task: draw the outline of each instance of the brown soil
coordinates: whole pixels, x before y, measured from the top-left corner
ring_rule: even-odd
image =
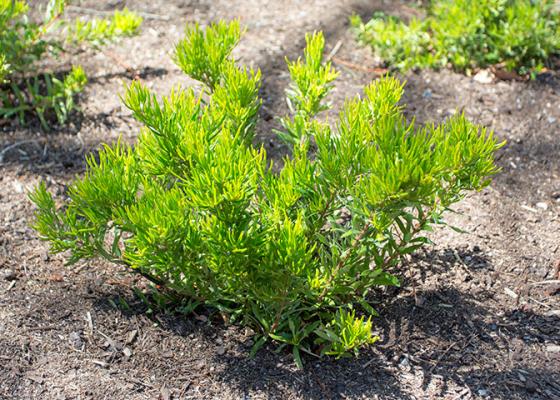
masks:
[[[61,194],[73,175],[84,171],[84,155],[103,142],[112,142],[120,135],[132,142],[139,129],[117,96],[135,75],[161,95],[176,84],[193,85],[168,58],[186,22],[239,17],[249,30],[235,54],[243,62],[263,69],[261,140],[272,157],[279,158],[285,151],[270,132],[277,122],[271,117],[285,111],[282,93],[289,81],[283,57],[296,57],[301,51],[305,32],[321,29],[326,33],[329,52],[340,41],[335,65],[341,73],[332,101],[336,107],[376,76],[366,69],[377,66],[368,49],[359,48],[348,31],[347,18],[353,11],[367,16],[379,9],[407,16],[417,11],[403,2],[352,0],[277,1],[233,0],[126,1],[127,7],[150,14],[139,37],[116,44],[100,53],[87,52],[77,55],[92,81],[81,98],[82,111],[68,126],[49,133],[41,132],[36,121],[26,128],[4,123],[0,137],[1,165],[0,194],[0,399],[176,399],[203,398],[238,399],[276,398],[429,399],[560,399],[560,216],[560,76],[554,71],[529,82],[500,81],[488,85],[449,71],[408,73],[406,89],[407,114],[419,121],[438,121],[459,109],[474,121],[487,125],[508,142],[497,157],[502,170],[490,188],[467,197],[448,218],[451,223],[468,231],[465,235],[442,229],[433,235],[436,245],[416,254],[402,274],[408,277],[403,289],[382,292],[378,308],[381,315],[376,321],[381,343],[352,360],[306,359],[305,371],[297,371],[290,355],[268,347],[251,360],[248,353],[252,343],[250,333],[209,318],[152,311],[134,295],[132,288],[145,286],[114,266],[99,262],[85,262],[65,268],[63,256],[50,256],[29,225],[34,210],[25,193],[43,178],[54,192]],[[80,7],[108,10],[124,5],[123,0],[100,2],[82,1]]]

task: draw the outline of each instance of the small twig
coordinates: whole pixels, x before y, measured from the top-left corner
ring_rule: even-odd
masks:
[[[7,292],[11,290],[15,285],[16,281],[14,279],[9,285],[5,291]]]
[[[460,399],[466,395],[470,394],[471,393],[470,388],[467,387],[461,391],[457,396],[455,396],[453,400],[457,400]]]
[[[373,362],[379,360],[376,358],[371,358],[370,360],[365,363],[362,367],[362,369],[365,369],[366,368],[373,363]]]
[[[179,398],[184,398],[186,392],[189,388],[191,384],[191,381],[189,380],[190,381],[186,382],[181,391],[179,395]]]
[[[126,380],[130,381],[131,383],[135,383],[149,388],[153,388],[153,386],[147,383],[141,381],[137,379],[131,377],[127,377]]]
[[[37,42],[51,27],[55,22],[59,20],[61,13],[58,13],[45,24],[41,26],[42,29],[40,30],[33,40],[33,44]]]
[[[107,341],[114,342],[113,339],[112,339],[99,330],[97,330],[97,334],[98,333],[106,339]]]
[[[93,332],[93,322],[92,317],[90,312],[88,311],[86,314],[86,319],[85,317],[87,324],[88,322],[88,327],[92,336]]]
[[[92,363],[99,366],[103,368],[108,368],[109,366],[110,365],[106,362],[98,360],[91,360]]]
[[[56,325],[46,325],[48,326],[44,326],[32,327],[28,328],[29,331],[45,331],[57,329],[60,327]]]
[[[467,274],[467,275],[471,276],[471,274],[466,264],[465,263],[459,255],[457,250],[453,248],[453,252],[454,256],[462,268]]]
[[[3,160],[6,153],[11,150],[21,145],[31,143],[37,143],[37,141],[35,140],[24,140],[12,144],[6,147],[1,151],[0,152],[0,164],[3,163]]]
[[[413,298],[414,296],[415,305],[418,305],[419,303],[417,295],[416,284],[416,282],[414,278],[414,273],[411,264],[408,259],[405,262],[408,267],[409,275],[410,281],[411,279]]]
[[[524,205],[519,206],[525,210],[535,213],[538,213],[538,210],[534,208]]]
[[[389,69],[383,68],[375,68],[367,67],[349,62],[349,61],[344,60],[337,57],[332,57],[332,61],[333,61],[338,64],[340,64],[349,68],[365,72],[373,73],[378,75],[382,75],[387,73]]]
[[[430,369],[428,373],[429,374],[431,374],[433,371],[439,364],[442,360],[448,353],[457,343],[458,342],[453,342],[440,356],[436,362]]]
[[[504,290],[505,294],[506,294],[512,298],[517,300],[519,297],[519,295],[515,292],[509,288],[508,287],[504,287]]]
[[[551,306],[541,302],[531,297],[527,296],[528,299],[531,300],[537,304],[541,305],[542,306],[551,309],[549,308],[553,308]]]
[[[544,281],[534,282],[530,284],[534,286],[540,285],[553,284],[560,284],[560,280],[546,280]]]
[[[133,79],[139,81],[141,81],[140,75],[138,70],[130,65],[119,56],[111,51],[105,50],[104,49],[103,53],[113,60],[115,63],[124,69],[130,74],[133,75]]]
[[[96,10],[94,9],[83,7],[70,5],[66,7],[69,10],[79,13],[94,15],[104,16],[113,15],[113,12],[109,11]],[[146,12],[141,12],[135,11],[136,14],[146,19],[150,19],[168,21],[170,20],[170,17],[165,15],[160,15],[152,13]]]
[[[324,61],[328,62],[332,60],[334,56],[335,56],[342,46],[343,42],[340,40],[337,41],[337,42],[326,58],[326,60]]]
[[[273,324],[271,325],[270,332],[274,333],[277,328],[279,324],[282,313],[287,305],[287,299],[288,301],[287,297],[282,304],[275,317]],[[286,294],[287,293],[283,294],[286,295]]]
[[[309,230],[309,238],[322,228],[324,224],[324,220],[326,216],[329,211],[331,204],[335,201],[336,197],[336,192],[333,192],[329,198],[324,208],[321,212],[319,217],[318,220],[317,226],[316,226],[311,230]]]
[[[347,252],[338,263],[328,279],[324,288],[319,298],[319,303],[327,293],[330,285],[335,278],[338,274],[338,273],[343,267],[346,262],[350,257],[362,239],[366,234],[370,227],[370,222],[368,222],[359,233],[355,238],[351,246],[347,251]]]

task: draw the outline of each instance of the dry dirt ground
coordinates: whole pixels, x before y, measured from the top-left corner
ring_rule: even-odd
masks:
[[[376,325],[382,342],[357,358],[338,361],[307,359],[305,371],[297,371],[288,353],[273,353],[273,347],[260,351],[253,360],[247,355],[252,343],[249,333],[212,318],[187,316],[151,310],[135,296],[132,288],[145,286],[113,266],[98,262],[88,262],[65,268],[63,256],[50,256],[29,225],[34,209],[25,195],[41,178],[59,195],[73,176],[84,171],[84,156],[101,143],[114,141],[119,135],[132,142],[139,128],[117,97],[135,75],[162,95],[176,84],[191,85],[168,57],[186,22],[206,23],[215,19],[239,17],[249,30],[234,54],[244,63],[263,70],[261,140],[273,158],[281,156],[285,150],[270,132],[276,123],[273,116],[286,111],[281,95],[289,82],[283,58],[300,54],[305,32],[321,29],[326,32],[328,52],[341,43],[335,58],[340,77],[331,101],[338,108],[345,97],[354,95],[377,75],[367,70],[376,64],[369,50],[357,46],[348,30],[347,17],[354,12],[367,16],[379,9],[406,16],[417,11],[404,2],[344,0],[213,0],[83,1],[69,13],[77,17],[92,8],[104,12],[125,5],[147,16],[140,37],[120,42],[97,54],[86,51],[76,56],[90,75],[90,84],[80,99],[82,111],[68,126],[42,133],[34,120],[25,128],[9,123],[1,125],[0,224],[0,398],[5,399],[393,399],[560,399],[560,213],[560,74],[554,70],[530,82],[502,81],[484,84],[454,72],[412,72],[405,75],[407,113],[419,121],[438,121],[461,109],[472,119],[488,126],[508,142],[496,158],[503,169],[490,188],[464,199],[449,220],[469,233],[440,230],[434,234],[436,245],[414,255],[402,289],[381,292]],[[418,294],[416,301],[410,288],[415,284]]]

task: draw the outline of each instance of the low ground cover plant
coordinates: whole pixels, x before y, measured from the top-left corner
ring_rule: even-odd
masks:
[[[25,0],[0,0],[0,118],[17,117],[23,124],[28,113],[36,114],[44,128],[48,128],[52,113],[60,125],[65,122],[69,114],[75,107],[74,96],[83,89],[88,79],[80,66],[73,66],[70,72],[62,76],[48,72],[37,73],[39,62],[46,57],[54,56],[72,47],[86,42],[95,46],[99,46],[119,36],[128,36],[136,33],[141,23],[142,18],[126,9],[116,12],[109,19],[94,19],[86,21],[79,19],[72,21],[62,18],[67,4],[67,0],[50,0],[45,8],[43,19],[39,22],[35,22],[29,17],[29,6]]]
[[[361,42],[370,46],[388,65],[398,69],[406,70],[412,68],[440,68],[450,65],[461,72],[496,65],[520,74],[535,73],[542,69],[549,61],[551,56],[558,56],[560,52],[560,14],[552,0],[433,0],[428,7],[427,17],[421,20],[413,18],[407,23],[393,17],[377,14],[365,24],[358,15],[352,18],[352,23]]]
[[[374,310],[370,303],[371,290],[383,285],[398,285],[398,269],[401,258],[428,242],[424,232],[443,222],[441,214],[467,191],[483,189],[497,169],[492,158],[499,145],[489,132],[458,115],[441,124],[420,126],[405,120],[400,103],[404,85],[393,77],[385,77],[364,88],[364,95],[347,100],[333,126],[317,116],[329,106],[324,102],[337,75],[331,64],[322,62],[324,41],[322,33],[307,34],[304,57],[287,63],[292,82],[286,96],[292,113],[281,118],[282,130],[279,135],[292,149],[276,169],[262,146],[254,145],[259,108],[260,71],[239,66],[230,54],[243,33],[238,21],[213,23],[204,31],[198,25],[187,27],[185,38],[176,45],[174,60],[185,73],[205,84],[201,93],[178,87],[161,100],[140,82],[133,82],[123,96],[124,103],[145,126],[134,147],[118,141],[88,158],[86,175],[72,183],[65,199],[55,200],[42,183],[30,196],[37,207],[35,227],[43,239],[50,241],[52,252],[68,252],[68,262],[100,257],[145,277],[173,299],[186,299],[191,309],[202,303],[222,314],[227,320],[250,326],[256,332],[255,351],[269,339],[292,348],[297,365],[302,365],[301,354],[347,356],[376,341],[372,328]]]

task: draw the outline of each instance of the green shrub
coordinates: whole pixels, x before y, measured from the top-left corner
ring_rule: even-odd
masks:
[[[66,21],[62,19],[67,0],[49,0],[42,22],[32,22],[27,13],[30,9],[24,0],[0,0],[0,118],[16,116],[24,123],[26,114],[32,112],[38,116],[44,128],[48,128],[48,113],[53,112],[60,124],[64,123],[70,111],[76,107],[73,100],[75,94],[81,91],[88,81],[82,67],[74,67],[66,76],[59,78],[50,73],[37,74],[38,62],[49,55],[55,55],[66,50],[68,46],[88,42],[94,45],[100,45],[118,36],[129,36],[137,32],[142,20],[139,16],[127,10],[116,11],[110,19],[96,19],[85,22],[78,19],[72,22]]]
[[[388,76],[365,87],[365,96],[347,100],[334,127],[315,118],[318,112],[327,108],[322,102],[337,75],[329,63],[322,64],[323,34],[306,35],[305,58],[287,64],[293,81],[288,93],[293,116],[281,119],[285,129],[281,136],[291,147],[291,154],[275,169],[262,146],[252,146],[259,106],[260,73],[237,65],[230,55],[241,34],[238,22],[211,24],[204,33],[198,26],[188,27],[186,38],[176,46],[175,59],[181,68],[207,85],[201,93],[178,88],[160,102],[143,84],[134,81],[124,96],[124,103],[145,126],[134,148],[119,142],[89,157],[86,175],[69,186],[68,196],[59,207],[43,183],[30,195],[37,208],[35,227],[43,239],[50,241],[52,252],[69,251],[69,263],[99,256],[151,280],[170,296],[208,305],[234,321],[251,326],[257,332],[256,351],[268,338],[292,347],[297,364],[301,365],[300,352],[345,356],[376,340],[372,332],[370,291],[379,286],[400,284],[396,276],[400,259],[429,241],[422,233],[442,222],[442,212],[463,196],[464,191],[482,189],[497,170],[492,157],[499,146],[490,134],[459,115],[442,124],[419,127],[406,121],[399,105],[404,85]]]
[[[404,70],[417,67],[441,68],[449,64],[461,71],[501,64],[508,70],[514,70],[519,73],[538,72],[551,57],[560,54],[560,15],[554,7],[554,0],[435,0],[429,5],[427,18],[421,20],[413,18],[407,25],[394,17],[377,14],[366,24],[357,16],[352,18],[352,24],[356,29],[360,41],[371,46],[378,55],[390,66]]]

